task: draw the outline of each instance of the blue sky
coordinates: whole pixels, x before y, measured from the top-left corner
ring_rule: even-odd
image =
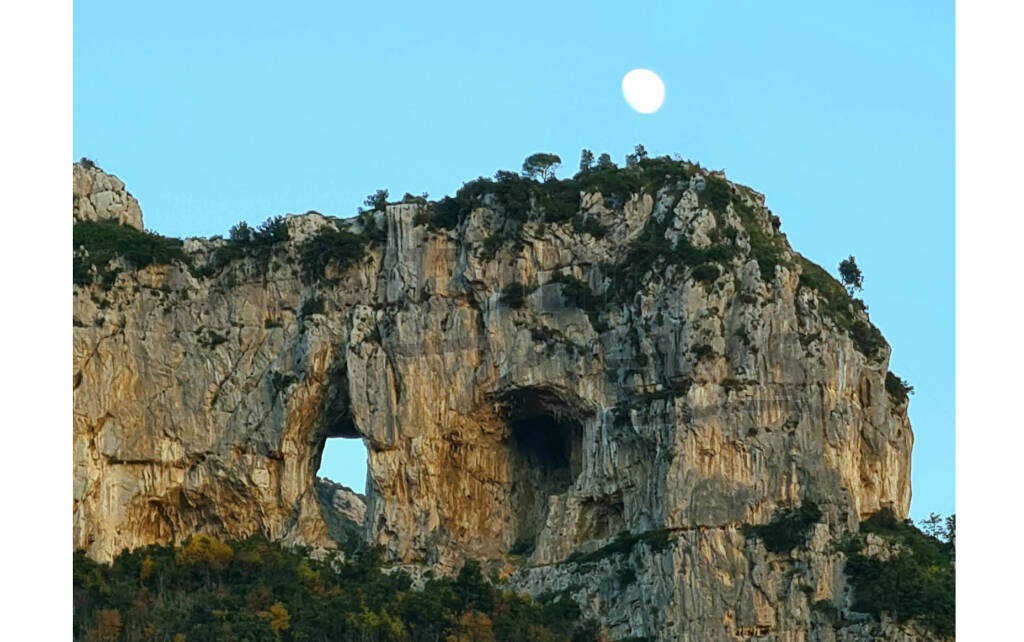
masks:
[[[240,219],[256,224],[271,215],[312,210],[348,217],[372,190],[450,195],[466,180],[503,168],[517,170],[526,155],[543,150],[560,154],[570,175],[583,147],[621,159],[639,142],[653,155],[678,153],[763,192],[794,248],[831,271],[851,253],[866,274],[864,296],[873,319],[894,347],[891,369],[916,387],[909,411],[915,431],[912,517],[954,512],[954,2],[946,0],[847,3],[735,1],[585,2],[309,3],[81,2],[74,3],[74,159],[86,155],[122,178],[141,203],[148,228],[173,236],[220,235]],[[666,83],[666,103],[652,116],[632,112],[623,100],[618,85],[626,72],[639,66],[655,70]],[[357,443],[331,440],[322,473],[361,489],[365,464]]]

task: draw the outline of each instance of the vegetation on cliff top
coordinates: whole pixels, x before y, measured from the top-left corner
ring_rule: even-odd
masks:
[[[153,264],[163,264],[185,259],[181,240],[162,236],[148,231],[141,231],[113,220],[76,222],[73,228],[73,283],[80,285],[88,285],[96,279],[105,284],[111,283],[117,272],[106,269],[109,262],[116,257],[120,257],[134,269],[141,269]]]
[[[99,564],[76,551],[73,564],[74,638],[94,640],[222,641],[335,640],[341,641],[528,640],[571,640],[582,642],[598,639],[596,625],[582,621],[578,605],[565,593],[542,595],[536,599],[498,590],[484,578],[479,565],[469,561],[455,578],[429,578],[422,590],[413,590],[410,577],[402,571],[384,572],[375,549],[361,549],[343,563],[320,562],[258,536],[226,543],[205,535],[196,535],[184,547],[152,546],[123,553],[109,565]]]
[[[771,232],[779,220],[752,207],[746,188],[733,186],[718,173],[701,171],[696,164],[666,157],[651,158],[640,144],[621,169],[604,153],[596,163],[588,149],[581,156],[580,171],[566,180],[553,176],[561,160],[552,154],[534,154],[524,162],[522,174],[501,170],[491,179],[482,177],[464,184],[453,197],[445,197],[435,202],[408,194],[402,200],[422,206],[414,221],[439,231],[458,228],[475,208],[487,206],[500,212],[493,230],[475,250],[485,259],[494,258],[500,249],[522,247],[524,225],[531,220],[541,225],[571,222],[574,232],[600,239],[608,233],[603,223],[580,212],[581,193],[601,193],[608,207],[621,208],[628,199],[645,194],[667,193],[677,200],[695,180],[699,202],[715,216],[710,247],[696,248],[683,237],[669,239],[670,217],[652,218],[625,250],[622,261],[601,268],[611,285],[589,296],[574,296],[572,283],[566,289],[571,299],[585,302],[595,328],[604,328],[599,318],[605,303],[625,303],[651,272],[674,267],[690,270],[692,279],[710,285],[724,274],[723,267],[740,254],[739,230],[727,223],[726,211],[734,211],[765,283],[773,281],[779,265],[799,269],[799,284],[816,292],[822,313],[850,335],[859,351],[875,359],[887,345],[879,330],[862,315],[867,307],[851,295],[862,287],[863,277],[852,256],[840,264],[841,283],[817,265],[794,253],[792,261],[782,236]],[[123,256],[135,267],[184,259],[180,241],[107,223],[76,223],[75,246],[86,245],[87,257],[74,259],[74,283],[88,284],[96,273],[113,282],[101,269],[115,256]],[[364,255],[367,245],[383,240],[385,233],[374,214],[387,206],[388,190],[378,190],[364,200],[373,211],[360,211],[360,232],[326,229],[305,242],[300,250],[303,279],[310,283],[324,278],[329,264],[343,271]],[[214,251],[210,264],[192,267],[194,276],[211,277],[234,260],[254,257],[265,271],[274,249],[289,238],[284,218],[275,216],[254,229],[243,222],[233,227],[226,242]],[[517,292],[503,299],[513,306],[522,305]]]

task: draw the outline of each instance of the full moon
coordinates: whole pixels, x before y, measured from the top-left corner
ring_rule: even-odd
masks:
[[[647,69],[634,69],[626,74],[622,81],[622,91],[626,101],[633,109],[640,113],[649,114],[658,110],[664,101],[665,91],[664,85],[660,77],[652,71]]]

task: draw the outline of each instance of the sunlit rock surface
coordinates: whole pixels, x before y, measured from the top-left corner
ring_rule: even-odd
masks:
[[[610,205],[600,194],[583,195],[581,210],[609,230],[600,240],[565,223],[525,223],[521,247],[504,246],[490,259],[479,248],[504,214],[496,207],[479,207],[455,230],[437,232],[414,222],[421,204],[390,205],[376,216],[387,235],[356,265],[311,284],[301,277],[301,242],[325,226],[354,229],[357,223],[313,214],[287,217],[291,237],[264,266],[244,258],[209,276],[180,264],[121,271],[109,291],[97,283],[74,290],[74,547],[107,561],[124,548],[181,541],[198,532],[236,538],[259,532],[288,543],[333,547],[314,487],[325,438],[362,436],[370,454],[363,534],[397,564],[451,573],[469,556],[531,593],[567,589],[604,624],[611,639],[637,635],[666,640],[819,640],[922,639],[888,624],[850,623],[840,627],[809,607],[820,600],[848,603],[836,542],[864,517],[888,506],[901,518],[909,511],[912,433],[905,407],[885,390],[889,347],[869,359],[825,313],[813,289],[800,286],[800,267],[759,193],[733,185],[734,197],[755,212],[759,233],[782,243],[786,260],[767,280],[750,254],[750,239],[732,205],[715,216],[697,198],[707,173],[696,169],[689,183]],[[721,275],[706,282],[681,265],[646,274],[637,292],[614,292],[610,275],[653,216],[668,237],[705,248],[720,226],[734,227],[740,254],[721,263]],[[75,219],[112,218],[142,228],[138,205],[115,177],[75,165]],[[809,544],[781,557],[741,532],[742,524],[767,522],[779,507],[811,501],[824,512]],[[641,541],[630,552],[583,564],[564,562],[572,553],[595,552],[620,533],[664,533],[664,546]],[[557,274],[580,278],[598,296],[592,316],[565,299]],[[185,249],[195,265],[203,265],[221,240],[187,239]],[[531,286],[520,308],[503,302],[502,289],[515,282]]]

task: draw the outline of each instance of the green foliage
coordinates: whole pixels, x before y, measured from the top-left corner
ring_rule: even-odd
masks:
[[[704,248],[698,248],[690,244],[685,238],[679,237],[674,244],[665,236],[669,222],[667,218],[660,222],[651,217],[642,231],[633,241],[623,261],[614,268],[614,283],[613,290],[617,296],[623,293],[634,292],[643,282],[649,272],[664,269],[671,265],[691,267],[695,268],[692,275],[697,280],[708,283],[713,281],[721,275],[721,270],[716,264],[729,263],[738,251],[732,244],[717,244]]]
[[[96,278],[111,284],[116,273],[107,270],[108,263],[117,256],[136,269],[141,269],[154,264],[167,264],[177,261],[186,261],[180,240],[138,230],[111,220],[91,222],[75,222],[73,229],[73,248],[76,252],[73,261],[73,283],[86,286]],[[78,252],[82,247],[86,250],[84,255]]]
[[[929,518],[919,521],[919,528],[924,534],[935,538],[945,543],[955,545],[955,530],[956,520],[955,513],[944,518],[940,515],[935,513],[930,513]]]
[[[353,550],[342,563],[319,562],[258,536],[225,543],[208,536],[200,536],[183,548],[152,546],[121,554],[110,565],[96,563],[78,551],[73,556],[73,638],[80,639],[103,632],[118,640],[115,634],[133,632],[134,639],[172,640],[181,633],[188,642],[221,641],[325,640],[424,641],[451,639],[490,639],[509,642],[527,639],[596,641],[597,632],[591,624],[580,621],[580,607],[564,592],[544,595],[537,599],[495,590],[485,579],[478,564],[469,561],[455,578],[430,578],[422,590],[412,590],[410,577],[404,572],[383,573],[377,550],[363,547]]]
[[[594,165],[595,159],[592,151],[588,149],[583,149],[581,152],[579,171],[582,172],[588,171]]]
[[[532,554],[536,547],[536,538],[517,540],[509,550],[509,555],[526,556]]]
[[[402,203],[423,204],[427,204],[428,200],[428,194],[425,192],[418,196],[414,195],[410,193],[406,192],[402,198]]]
[[[879,351],[887,345],[879,330],[873,325],[855,317],[855,310],[863,310],[863,304],[852,298],[843,285],[819,266],[798,255],[797,260],[801,270],[799,279],[801,286],[808,287],[815,291],[823,302],[820,309],[825,316],[832,319],[838,327],[848,332],[861,353],[870,358],[876,357]]]
[[[388,202],[389,192],[385,189],[378,189],[377,191],[366,197],[363,204],[373,210],[384,210]]]
[[[863,289],[863,275],[856,263],[854,258],[851,254],[848,258],[840,262],[838,269],[843,283],[846,287],[849,294],[852,296],[854,291],[859,291]]]
[[[749,238],[752,257],[757,261],[762,279],[769,284],[774,280],[776,267],[785,263],[782,242],[778,239],[765,232],[753,208],[737,199],[733,204],[735,212],[740,219]],[[717,189],[710,186],[717,185],[720,179],[708,182],[708,189]],[[715,200],[723,198],[719,196]]]
[[[909,394],[913,394],[914,388],[905,381],[890,371],[887,371],[885,381],[885,388],[892,398],[900,404],[907,402]]]
[[[845,570],[854,590],[853,610],[880,616],[882,612],[888,612],[900,622],[916,620],[940,636],[949,636],[955,634],[955,554],[952,542],[945,542],[921,532],[910,521],[903,522],[895,518],[891,511],[885,510],[873,516],[861,524],[861,533],[872,533],[882,536],[899,550],[886,560],[866,556],[859,549],[851,553]]]
[[[637,545],[643,544],[649,547],[652,552],[657,552],[665,549],[670,543],[670,531],[666,529],[658,529],[635,534],[625,531],[621,532],[612,542],[590,553],[575,552],[565,559],[562,563],[592,564],[612,555],[630,555]]]
[[[576,215],[579,209],[580,201],[579,185],[572,179],[562,180],[551,178],[541,185],[537,185],[533,191],[535,211],[543,221],[557,223],[569,220]]]
[[[88,169],[92,169],[97,167],[94,161],[86,157],[82,157],[79,162],[82,167]]]
[[[779,554],[787,553],[798,546],[805,544],[810,536],[815,524],[819,522],[822,516],[820,509],[812,502],[806,501],[798,508],[785,509],[776,513],[768,524],[756,525],[744,525],[743,531],[746,537],[756,537],[761,539],[767,550]]]
[[[877,357],[879,353],[887,344],[877,327],[861,320],[855,321],[850,329],[850,335],[858,349],[861,353],[870,358]]]
[[[814,601],[811,606],[813,611],[823,614],[827,620],[833,623],[839,621],[840,617],[839,609],[833,604],[831,600],[825,599]]]
[[[708,284],[714,282],[719,277],[720,273],[719,268],[711,264],[702,264],[694,269],[692,275],[695,280]]]
[[[603,332],[605,327],[600,321],[600,314],[603,307],[604,298],[594,293],[588,284],[570,275],[558,273],[552,276],[551,283],[561,283],[561,293],[567,304],[577,308],[586,313],[594,329],[599,332]]]
[[[343,230],[336,230],[329,228],[323,228],[316,235],[311,237],[304,242],[301,248],[300,260],[303,272],[303,279],[308,283],[312,283],[324,277],[326,267],[333,265],[336,270],[343,271],[363,257],[365,251],[366,237]]]
[[[707,206],[711,209],[720,212],[724,212],[727,208],[733,197],[732,190],[727,181],[721,177],[711,174],[706,177],[705,182],[705,189],[699,193],[699,200],[701,204]]]
[[[542,182],[547,181],[549,177],[553,177],[555,170],[561,165],[561,160],[559,156],[547,153],[537,153],[530,156],[525,159],[522,167],[522,172],[524,176],[535,179],[539,178]]]
[[[646,160],[648,158],[648,154],[642,144],[635,145],[635,150],[633,154],[628,154],[626,157],[626,166],[629,168],[637,166],[642,160]]]
[[[594,217],[585,217],[581,214],[577,214],[570,219],[575,232],[588,234],[595,239],[600,239],[606,236],[608,229]]]
[[[323,297],[319,296],[313,296],[303,302],[300,312],[300,317],[307,317],[316,314],[323,314],[325,309],[325,303]]]
[[[588,193],[599,192],[605,197],[605,203],[612,208],[622,207],[632,194],[641,194],[648,183],[642,170],[638,167],[619,169],[614,164],[602,166],[600,162],[594,169],[576,177],[578,183],[581,190]]]
[[[519,283],[512,283],[503,288],[501,293],[500,300],[503,303],[514,309],[520,309],[525,303],[525,298],[530,291],[528,287]]]
[[[623,587],[633,584],[637,578],[636,571],[631,567],[626,567],[618,570],[616,573],[616,578],[620,586]]]
[[[386,226],[383,222],[379,223],[374,211],[364,211],[359,213],[358,218],[360,222],[362,236],[372,243],[380,243],[386,240],[387,233]]]
[[[202,275],[212,275],[233,261],[244,259],[255,259],[265,273],[269,265],[270,258],[279,244],[286,242],[290,237],[284,217],[276,216],[268,219],[254,229],[243,221],[230,228],[227,242],[215,250],[209,271],[204,269]]]

